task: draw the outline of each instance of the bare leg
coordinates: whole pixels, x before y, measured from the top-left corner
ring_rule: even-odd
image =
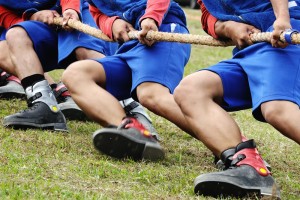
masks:
[[[270,124],[280,132],[287,137],[293,140],[299,144],[300,144],[300,112],[299,107],[297,104],[287,101],[270,101],[262,104],[261,107],[262,113],[267,122]]]
[[[11,52],[10,57],[11,55],[12,62],[15,67],[16,74],[17,76],[20,80],[33,74],[44,74],[43,69],[38,57],[33,47],[33,46],[32,42],[24,29],[20,27],[15,27],[15,28],[8,30],[6,37],[7,37],[7,41],[10,52]]]
[[[219,156],[226,149],[234,147],[242,141],[240,131],[237,125],[230,115],[220,107],[219,103],[222,101],[223,91],[221,79],[217,74],[207,71],[201,71],[188,76],[180,84],[177,88],[174,95],[175,99],[182,111],[184,116],[197,138],[203,142],[214,154]]]
[[[192,135],[193,135],[191,130],[189,126],[188,126],[184,117],[178,106],[175,102],[173,96],[166,87],[156,83],[143,83],[137,87],[137,95],[140,103],[145,107],[156,114],[165,118],[177,125],[178,127]]]
[[[9,73],[15,75],[15,68],[12,62],[9,52],[8,46],[6,41],[4,40],[2,41],[0,41],[0,68]]]
[[[67,130],[66,121],[64,116],[57,106],[57,102],[48,83],[43,76],[44,72],[40,61],[33,47],[33,43],[25,30],[20,27],[15,27],[7,31],[6,37],[10,55],[12,62],[15,67],[15,73],[21,81],[22,85],[25,89],[25,91],[29,104],[29,108],[24,111],[5,117],[3,124],[8,127],[37,128],[45,128],[55,130],[63,131]]]
[[[103,88],[106,80],[105,73],[102,65],[95,61],[91,60],[86,60],[84,61],[79,61],[72,64],[67,68],[63,74],[63,81],[66,85],[70,92],[73,98],[78,105],[89,117],[97,122],[103,126],[112,125],[119,125],[125,116],[125,112],[117,99],[116,99]]]

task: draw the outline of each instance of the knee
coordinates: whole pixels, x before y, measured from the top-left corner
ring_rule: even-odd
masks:
[[[152,111],[154,111],[159,108],[155,108],[159,105],[159,98],[158,100],[157,95],[153,95],[155,94],[149,90],[144,90],[140,92],[139,91],[138,97],[138,101],[139,99],[140,104]],[[161,97],[160,94],[159,96]],[[162,98],[161,99],[162,101]]]
[[[218,101],[223,98],[222,97],[223,93],[223,89],[221,80],[217,74],[207,71],[202,71],[190,75],[183,79],[180,83],[176,88],[174,92],[174,98],[176,102],[180,107],[184,107],[186,105],[200,101],[204,103],[208,101]]]
[[[23,28],[19,27],[15,27],[13,28],[8,30],[6,34],[6,40],[9,46],[10,47],[14,48],[16,43],[19,47],[21,43],[23,47],[33,46],[33,44],[27,33]]]
[[[185,104],[187,101],[191,100],[191,95],[195,89],[196,88],[192,85],[196,84],[190,79],[188,78],[184,78],[176,88],[174,92],[174,99],[177,104],[181,106]]]
[[[266,121],[272,125],[272,124],[280,122],[280,121],[284,120],[285,111],[283,107],[279,104],[281,103],[279,102],[269,101],[271,102],[266,102],[261,105],[261,111],[263,116]]]
[[[62,80],[65,85],[71,90],[72,86],[73,84],[73,86],[80,82],[80,80],[83,76],[82,77],[83,73],[81,66],[80,68],[80,63],[76,62],[75,62],[68,66],[68,68],[63,72],[62,76]]]

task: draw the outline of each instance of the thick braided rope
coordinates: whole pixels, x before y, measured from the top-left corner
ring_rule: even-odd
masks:
[[[95,37],[101,39],[105,41],[109,41],[112,42],[112,40],[100,30],[96,28],[90,26],[86,24],[80,22],[80,21],[69,19],[67,25],[72,28],[74,29],[82,32]],[[54,20],[54,24],[60,26],[62,26],[63,22],[63,18],[61,17],[55,17]]]
[[[233,41],[223,41],[217,40],[211,37],[212,36],[207,36],[188,34],[171,33],[165,32],[161,32],[149,31],[146,37],[147,39],[157,41],[161,41],[176,42],[193,44],[213,46],[234,46]],[[75,20],[70,19],[68,22],[68,26],[74,29],[90,35],[105,41],[113,41],[108,37],[100,30]],[[253,43],[262,42],[271,42],[271,32],[264,32],[260,33],[252,34],[250,37]],[[300,33],[293,33],[291,36],[291,40],[292,44],[300,44]],[[128,33],[130,39],[137,39],[139,31],[132,31]],[[61,26],[63,21],[61,17],[55,17],[54,20],[54,24]],[[281,41],[286,42],[284,35],[283,33],[280,38]]]

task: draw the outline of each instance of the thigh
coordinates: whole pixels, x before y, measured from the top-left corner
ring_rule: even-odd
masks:
[[[23,28],[27,33],[33,44],[34,49],[42,65],[45,72],[50,71],[57,68],[58,56],[57,35],[56,31],[52,29],[52,28],[45,24],[37,21],[25,21],[12,26],[13,27],[18,26]]]
[[[299,60],[300,49],[300,45],[290,45],[284,49],[274,48],[269,44],[261,44],[252,48],[257,48],[256,53],[251,54],[245,59],[241,63],[248,77],[249,81],[253,104],[253,113],[255,118],[261,121],[265,121],[261,113],[260,106],[262,103],[275,100],[279,100],[290,101],[300,105],[300,58]]]

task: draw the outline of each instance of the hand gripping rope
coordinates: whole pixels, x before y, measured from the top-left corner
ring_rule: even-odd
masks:
[[[227,41],[223,41],[217,40],[210,36],[196,35],[189,34],[169,33],[165,32],[149,31],[146,37],[149,40],[161,41],[176,42],[193,44],[213,46],[234,46],[233,42],[229,40]],[[67,25],[72,28],[95,37],[103,40],[112,42],[113,41],[100,30],[72,19],[69,19]],[[280,37],[280,41],[286,42],[290,44],[300,44],[300,35],[298,31],[293,29],[289,29],[282,33]],[[271,32],[264,32],[260,33],[251,34],[250,38],[253,43],[262,42],[270,42],[272,34]],[[138,37],[139,31],[130,31],[128,34],[130,39],[137,39]],[[62,26],[63,20],[61,17],[54,17],[54,24],[59,25],[57,26]]]

